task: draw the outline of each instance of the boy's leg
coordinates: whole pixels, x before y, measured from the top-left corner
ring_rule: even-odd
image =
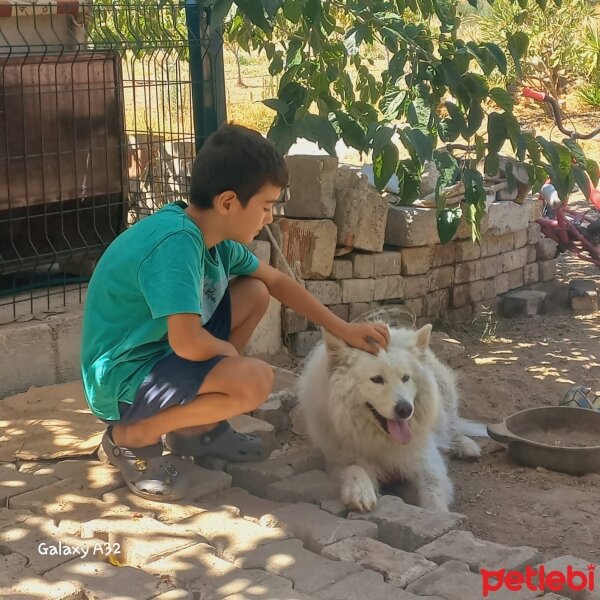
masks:
[[[200,387],[197,397],[187,404],[170,407],[151,417],[128,425],[114,425],[112,434],[116,445],[127,447],[142,447],[158,442],[163,434],[175,431],[182,434],[197,435],[212,429],[221,421],[255,409],[267,400],[273,381],[273,371],[269,365],[257,359],[241,357],[229,357],[223,359],[210,371]],[[231,343],[241,352],[267,309],[270,297],[266,288],[260,280],[240,276],[230,284],[231,312]]]

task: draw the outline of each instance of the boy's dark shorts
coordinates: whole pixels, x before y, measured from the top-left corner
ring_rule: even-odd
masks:
[[[118,423],[123,424],[130,423],[148,418],[169,407],[186,404],[195,398],[204,380],[213,367],[226,356],[218,355],[206,361],[193,361],[185,359],[171,353],[156,364],[148,375],[143,381],[137,393],[133,404],[119,402],[119,411],[121,415],[121,419],[117,421],[105,421],[110,424]],[[214,313],[204,327],[208,331],[214,336],[224,341],[228,341],[231,333],[231,302],[228,288]]]

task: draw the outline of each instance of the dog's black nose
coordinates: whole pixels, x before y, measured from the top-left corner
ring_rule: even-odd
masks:
[[[399,400],[395,406],[394,411],[398,419],[407,419],[412,415],[413,409],[412,405],[408,401],[404,400]]]

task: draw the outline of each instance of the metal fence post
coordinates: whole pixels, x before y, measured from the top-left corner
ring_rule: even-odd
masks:
[[[185,7],[190,51],[190,68],[192,92],[192,104],[196,153],[200,149],[206,138],[220,127],[227,119],[226,110],[223,51],[223,41],[221,24],[211,23],[212,4],[207,4],[204,0],[187,0]]]

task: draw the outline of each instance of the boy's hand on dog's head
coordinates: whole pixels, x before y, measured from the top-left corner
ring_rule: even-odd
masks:
[[[348,344],[372,354],[376,356],[381,348],[387,350],[390,337],[387,325],[380,323],[348,323],[341,338]]]

